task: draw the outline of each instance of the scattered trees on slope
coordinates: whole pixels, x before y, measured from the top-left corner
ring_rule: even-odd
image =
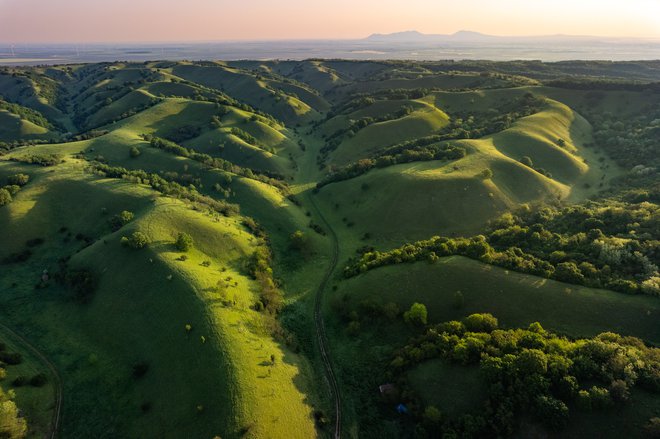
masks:
[[[506,214],[494,223],[488,234],[467,238],[434,237],[428,240],[415,242],[387,252],[369,251],[363,253],[359,259],[351,261],[344,271],[345,276],[350,277],[379,266],[412,261],[431,260],[437,257],[453,255],[461,255],[509,269],[566,282],[600,288],[607,288],[630,294],[641,293],[660,296],[660,276],[657,269],[660,264],[660,245],[658,239],[657,219],[660,212],[657,205],[649,203],[629,204],[610,199],[581,206],[569,206],[561,208],[546,206],[535,209],[524,208],[513,214]]]

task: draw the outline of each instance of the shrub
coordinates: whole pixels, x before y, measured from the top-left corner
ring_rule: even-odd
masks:
[[[175,244],[176,248],[180,251],[185,252],[189,251],[193,246],[194,242],[192,236],[184,232],[179,232],[176,239]]]
[[[137,379],[141,378],[148,372],[149,368],[149,364],[145,362],[140,362],[133,365],[132,372],[133,377]]]
[[[48,381],[47,377],[44,373],[40,373],[35,375],[30,379],[29,384],[34,387],[41,387],[45,385]]]
[[[8,185],[3,188],[6,190],[13,196],[15,195],[20,191],[21,187],[17,185]]]
[[[0,351],[0,361],[9,365],[16,365],[21,363],[23,359],[21,354],[16,352],[12,352]]]
[[[609,390],[610,396],[613,401],[618,404],[623,404],[629,401],[630,396],[630,392],[628,386],[626,382],[622,380],[616,380],[611,383]]]
[[[84,269],[77,270],[70,270],[65,273],[64,277],[64,281],[67,286],[73,290],[74,294],[74,299],[83,304],[89,302],[98,285],[98,281],[95,275],[91,271]]]
[[[8,184],[11,185],[24,186],[28,183],[30,178],[29,175],[28,175],[20,173],[8,177],[7,180]]]
[[[113,216],[109,221],[112,229],[114,231],[118,230],[122,227],[127,224],[134,219],[134,214],[129,211],[123,211],[118,214]]]
[[[49,166],[53,166],[62,162],[61,156],[57,154],[29,154],[19,157],[14,157],[10,160],[31,164],[35,164],[46,167]]]
[[[608,389],[603,388],[595,386],[593,386],[589,391],[590,398],[592,407],[601,409],[608,407],[612,405],[612,400],[609,393]]]
[[[0,188],[0,206],[3,206],[8,204],[12,201],[12,197],[10,193],[7,189],[3,188]]]
[[[649,420],[644,429],[646,436],[651,439],[656,439],[660,438],[660,417],[654,417]]]
[[[15,387],[21,387],[27,384],[28,382],[28,378],[22,375],[18,375],[12,382],[12,386]]]

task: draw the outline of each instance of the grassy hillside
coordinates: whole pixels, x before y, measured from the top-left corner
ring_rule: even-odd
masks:
[[[47,138],[48,129],[35,124],[35,123],[22,119],[18,116],[7,111],[0,111],[0,141],[26,140]]]
[[[2,172],[28,171],[33,180],[0,215],[2,226],[12,238],[3,247],[2,258],[23,249],[27,240],[40,237],[46,241],[28,261],[20,265],[6,282],[19,280],[4,299],[8,304],[18,299],[42,316],[29,324],[29,335],[37,340],[62,368],[73,368],[65,384],[65,414],[61,431],[76,437],[103,428],[121,435],[141,434],[177,437],[184,431],[197,437],[217,434],[232,438],[245,428],[258,436],[291,437],[290,429],[276,430],[277,420],[286,416],[301,438],[315,435],[311,411],[302,392],[307,392],[297,356],[271,339],[258,313],[250,310],[257,286],[242,273],[243,259],[252,252],[258,240],[244,231],[238,219],[224,219],[193,212],[181,202],[159,197],[154,192],[127,182],[100,179],[83,174],[81,165],[68,161],[54,174],[26,166],[3,164]],[[72,255],[71,267],[89,269],[99,275],[99,286],[90,305],[84,306],[72,303],[59,285],[49,285],[46,289],[32,290],[33,280],[45,268],[55,271],[57,254]],[[152,242],[149,249],[138,251],[121,247],[118,239],[136,229],[145,232]],[[197,243],[185,262],[175,260],[181,255],[171,244],[179,231],[188,232]],[[135,212],[137,218],[119,232],[107,231],[107,218],[123,209]],[[150,365],[144,378],[131,378],[131,370],[137,363]],[[27,315],[20,313],[8,316],[14,325],[25,326]],[[117,395],[100,406],[94,394],[113,394]],[[86,423],[77,422],[82,413],[95,414]],[[207,418],[204,422],[190,423],[191,416]],[[77,345],[75,352],[65,349],[67,345]],[[270,367],[270,356],[275,355],[275,364]],[[242,349],[247,345],[255,345],[255,350]],[[66,345],[56,341],[65,335]],[[233,304],[228,307],[222,304],[228,300]],[[209,268],[201,263],[211,261]],[[175,391],[177,399],[169,397]]]
[[[628,65],[636,82],[598,81],[579,75],[608,70],[599,63],[571,64],[314,60],[245,60],[241,61],[124,62],[0,70],[0,339],[16,331],[36,349],[22,365],[9,367],[1,388],[8,390],[17,374],[30,374],[51,363],[55,372],[45,387],[17,387],[15,403],[27,419],[30,437],[49,435],[54,414],[62,410],[57,432],[63,437],[311,438],[336,436],[335,427],[345,437],[437,437],[439,423],[421,409],[436,406],[446,419],[458,418],[493,395],[481,378],[479,358],[467,366],[424,354],[404,373],[392,373],[393,354],[405,351],[436,324],[478,313],[493,313],[504,329],[525,328],[535,321],[569,340],[615,331],[635,346],[660,344],[657,216],[658,184],[653,146],[658,138],[658,87],[638,82],[653,75],[653,65]],[[638,435],[658,409],[655,379],[627,358],[596,365],[603,370],[616,363],[640,376],[625,375],[633,396],[615,412],[573,410],[562,431],[548,431],[523,410],[509,436],[569,437]],[[479,253],[479,237],[467,247],[422,255],[431,262],[399,263],[419,248],[405,244],[439,235],[456,238],[442,243],[456,245],[484,234],[497,261]],[[388,252],[388,266],[342,274],[343,267]],[[416,325],[407,312],[415,302],[426,305],[427,320]],[[412,392],[380,397],[378,386],[390,382]],[[643,348],[651,370],[657,351]],[[408,416],[395,413],[400,402],[410,405]],[[456,431],[468,431],[469,419],[454,425]],[[53,403],[60,377],[62,404]],[[529,276],[549,264],[554,272]]]

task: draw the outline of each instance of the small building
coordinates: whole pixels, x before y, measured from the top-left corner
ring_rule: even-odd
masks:
[[[383,401],[387,403],[394,403],[399,400],[400,394],[399,390],[397,386],[391,383],[386,383],[379,386],[379,392]]]
[[[381,396],[387,396],[391,395],[396,392],[396,387],[395,385],[390,383],[386,383],[379,386],[379,389]]]

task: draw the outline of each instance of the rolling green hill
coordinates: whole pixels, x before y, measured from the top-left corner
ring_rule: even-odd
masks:
[[[645,424],[658,413],[660,279],[658,253],[658,178],[657,145],[660,115],[657,85],[645,81],[654,66],[630,64],[630,81],[618,80],[622,66],[523,63],[312,60],[177,61],[149,61],[0,69],[0,341],[26,356],[20,365],[8,365],[2,391],[17,390],[14,402],[28,424],[28,437],[43,437],[56,430],[61,437],[158,437],[223,438],[436,437],[449,431],[467,437],[531,437],[641,436]],[[488,356],[507,361],[505,349],[538,349],[567,357],[590,345],[590,364],[545,365],[557,375],[537,389],[567,406],[565,430],[550,431],[536,414],[539,402],[531,399],[494,423],[483,403],[496,396],[480,372]],[[495,315],[502,331],[532,332],[536,321],[557,339],[551,343],[525,339],[520,345],[484,350],[498,335],[447,322],[482,313]],[[447,343],[473,343],[451,356],[423,341],[455,331]],[[16,376],[46,369],[49,378],[43,387],[15,385]],[[637,352],[639,362],[618,354],[624,345]],[[556,385],[580,378],[568,396]],[[379,395],[379,385],[390,383],[395,395]],[[424,305],[425,318],[413,315],[413,304]],[[480,354],[461,364],[461,352]],[[415,360],[403,369],[396,357]],[[395,412],[400,403],[409,409],[405,416]],[[586,391],[591,411],[582,410]],[[506,435],[494,427],[506,423]]]

